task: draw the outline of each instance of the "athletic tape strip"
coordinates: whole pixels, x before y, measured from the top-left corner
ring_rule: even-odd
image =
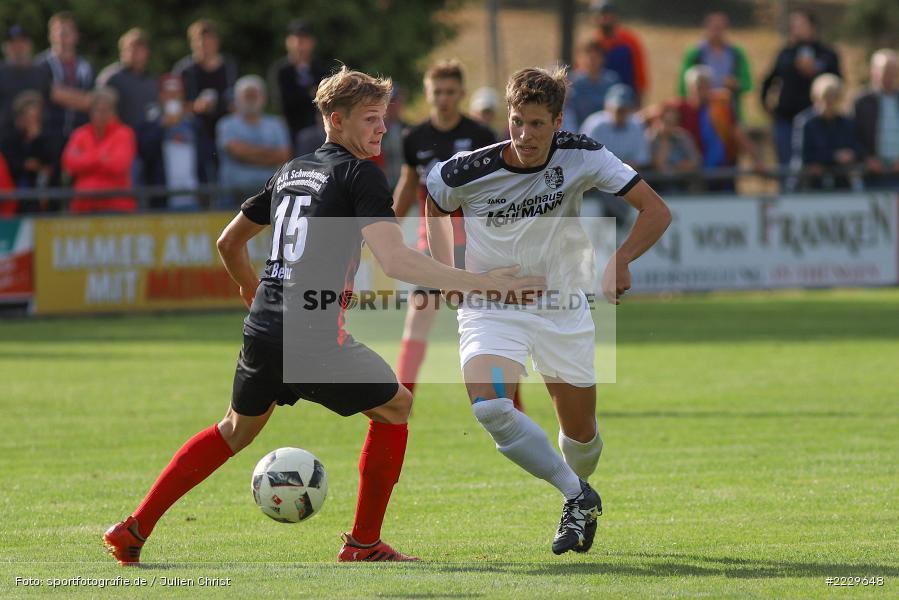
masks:
[[[501,368],[497,367],[493,367],[491,371],[492,377],[492,383],[498,398],[505,398],[505,387],[503,373]]]

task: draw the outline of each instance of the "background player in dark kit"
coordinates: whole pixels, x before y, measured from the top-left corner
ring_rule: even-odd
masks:
[[[391,82],[344,68],[321,83],[315,100],[325,121],[328,141],[315,153],[297,158],[283,166],[257,195],[247,200],[217,241],[224,264],[251,310],[244,324],[245,340],[238,361],[230,409],[222,420],[192,437],[179,449],[133,514],[107,531],[103,539],[111,554],[124,565],[138,563],[142,546],[165,511],[255,438],[278,404],[293,404],[301,397],[321,404],[343,416],[362,412],[371,420],[360,458],[360,484],[354,525],[337,557],[339,561],[414,560],[380,541],[380,529],[392,489],[401,472],[407,437],[407,419],[413,399],[410,392],[398,384],[383,359],[342,331],[339,323],[318,315],[318,323],[310,316],[309,345],[345,370],[359,370],[373,384],[283,384],[281,346],[284,285],[310,271],[303,266],[317,259],[325,262],[321,283],[346,286],[355,273],[363,237],[387,275],[421,285],[466,290],[496,290],[505,295],[508,291],[542,285],[542,278],[516,278],[516,266],[475,274],[447,267],[405,246],[391,207],[391,197],[384,174],[367,158],[379,154]],[[324,239],[315,232],[315,223],[301,228],[299,220],[319,216],[357,218],[360,228],[344,239]],[[261,282],[250,264],[246,243],[273,221],[273,251]]]
[[[426,189],[425,184],[429,171],[438,162],[447,160],[458,152],[473,150],[496,143],[496,136],[490,128],[461,113],[461,105],[465,95],[463,67],[458,61],[445,61],[434,64],[424,75],[424,85],[430,112],[429,118],[408,130],[403,139],[404,164],[394,194],[394,210],[399,218],[405,216],[414,204],[418,206],[419,222],[417,248],[423,252],[428,252],[425,224]],[[425,357],[428,337],[437,315],[437,304],[433,295],[428,302],[409,302],[397,366],[397,374],[404,386],[413,391],[420,367]],[[465,237],[461,211],[453,215],[456,267],[464,268]],[[516,392],[515,405],[520,408],[520,403]]]

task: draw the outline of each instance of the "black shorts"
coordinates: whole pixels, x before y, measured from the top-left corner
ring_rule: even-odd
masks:
[[[281,346],[245,334],[234,377],[231,406],[234,411],[245,416],[263,415],[274,401],[279,405],[294,405],[300,398],[320,404],[342,416],[348,416],[383,405],[395,396],[399,388],[391,367],[375,352],[348,336],[344,344],[325,347],[321,345],[315,347],[316,360],[342,373],[353,373],[353,381],[329,382],[326,371],[318,370],[315,377],[316,382],[302,383],[284,383],[283,378],[283,350]]]
[[[465,269],[465,245],[454,246],[454,255],[455,267],[459,269]],[[433,288],[429,288],[421,286],[417,286],[413,289],[415,293],[425,293],[440,294],[439,290]],[[430,250],[426,249],[422,252],[427,256],[431,256]]]

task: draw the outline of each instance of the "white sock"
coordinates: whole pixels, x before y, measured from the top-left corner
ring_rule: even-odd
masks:
[[[552,447],[544,431],[529,417],[514,408],[512,400],[507,398],[478,401],[471,406],[476,418],[494,439],[497,449],[508,458],[534,476],[547,481],[561,491],[566,498],[574,498],[581,493],[580,480],[571,468]]]
[[[580,478],[586,481],[595,470],[603,448],[603,441],[597,425],[594,438],[588,442],[580,442],[565,436],[560,428],[558,440],[560,449],[565,461]]]

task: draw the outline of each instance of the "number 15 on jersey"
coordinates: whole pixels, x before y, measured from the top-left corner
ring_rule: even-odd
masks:
[[[301,216],[302,207],[311,206],[312,196],[285,196],[281,201],[276,210],[273,231],[272,249],[270,258],[273,262],[278,259],[279,249],[282,250],[284,260],[294,262],[300,259],[304,253],[308,226],[308,221],[305,216]],[[291,200],[294,200],[290,216],[287,220],[286,228],[284,223],[287,212],[290,208]]]

